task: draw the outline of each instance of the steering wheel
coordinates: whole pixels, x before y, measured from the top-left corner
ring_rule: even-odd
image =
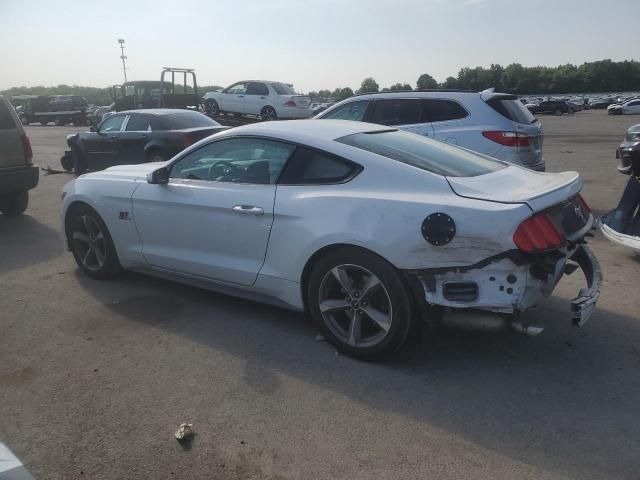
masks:
[[[232,172],[225,171],[224,174],[225,177],[232,173],[236,173],[240,176],[242,176],[242,170],[230,162],[226,160],[219,160],[219,161],[212,163],[208,170],[208,178],[211,179],[211,174],[214,168],[220,165],[226,166]]]

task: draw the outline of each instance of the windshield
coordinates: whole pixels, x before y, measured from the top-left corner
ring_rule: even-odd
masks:
[[[196,112],[184,112],[182,113],[170,114],[163,117],[163,119],[172,130],[184,129],[191,128],[220,126],[219,123],[200,113]]]
[[[295,91],[289,86],[285,84],[279,83],[271,83],[271,85],[276,91],[279,95],[295,95]]]
[[[337,139],[336,141],[380,155],[442,176],[461,177],[470,177],[490,173],[505,168],[502,163],[457,147],[441,142],[431,140],[416,134],[395,130],[353,134]]]

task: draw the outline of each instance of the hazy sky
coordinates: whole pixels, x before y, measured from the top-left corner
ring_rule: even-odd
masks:
[[[226,85],[241,79],[267,79],[292,83],[298,91],[349,86],[357,88],[364,77],[373,76],[383,88],[399,81],[414,84],[421,73],[429,73],[441,82],[446,76],[456,76],[460,67],[518,62],[528,66],[584,62],[608,58],[615,60],[640,59],[640,0],[295,0],[248,0],[64,1],[0,0],[0,90],[13,86],[56,85],[62,83],[105,87],[123,81],[117,39],[126,38],[129,79],[159,79],[161,66],[195,67],[200,85]]]

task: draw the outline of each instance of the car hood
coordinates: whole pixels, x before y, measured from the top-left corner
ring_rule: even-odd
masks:
[[[458,196],[501,203],[525,203],[534,211],[543,210],[574,196],[580,191],[583,185],[582,179],[577,172],[548,173],[538,172],[515,166],[508,167],[491,173],[474,177],[446,177],[452,189]]]

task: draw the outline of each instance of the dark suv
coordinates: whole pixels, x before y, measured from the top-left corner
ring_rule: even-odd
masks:
[[[547,113],[551,113],[556,115],[560,115],[568,113],[574,113],[574,109],[569,106],[566,101],[560,100],[550,100],[541,102],[537,105],[527,107],[531,113],[538,114]]]

